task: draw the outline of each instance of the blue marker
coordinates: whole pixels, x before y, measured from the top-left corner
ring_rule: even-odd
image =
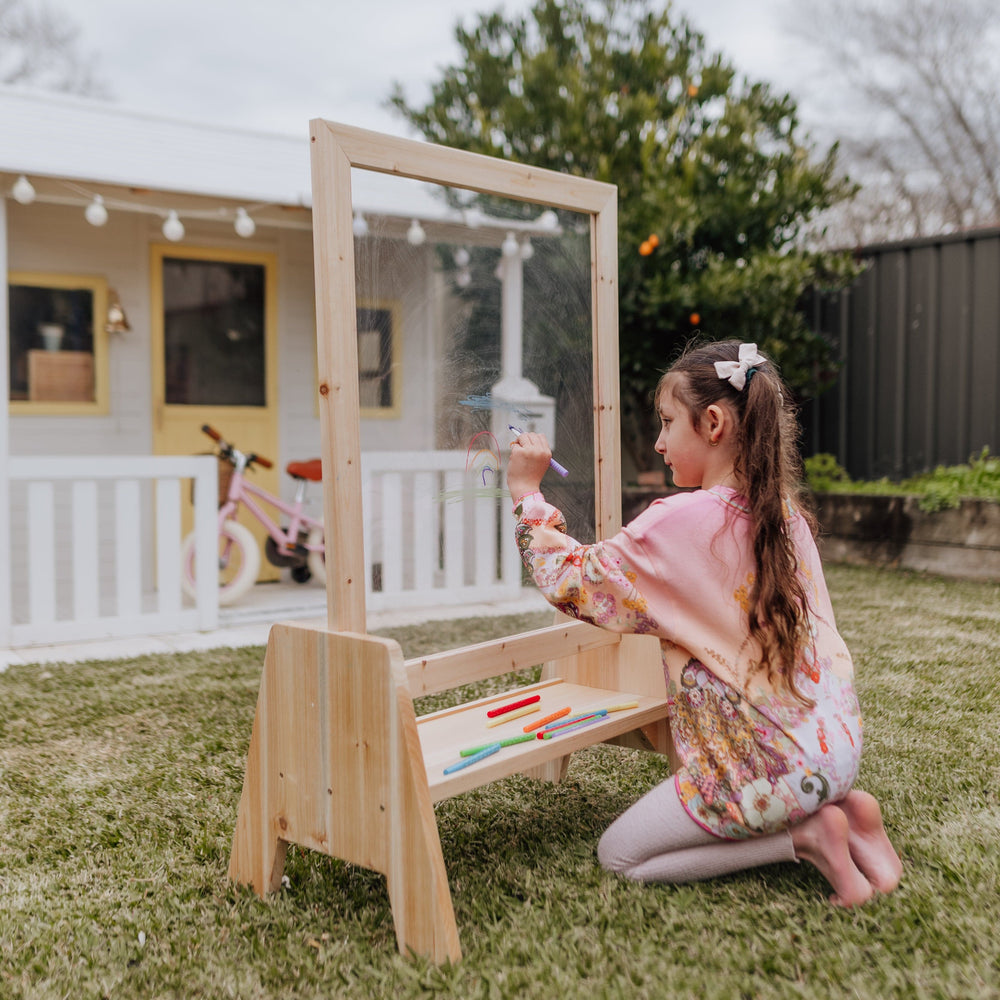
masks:
[[[554,458],[550,458],[550,467],[561,476],[565,478],[568,476],[568,470],[557,462],[556,462]],[[524,433],[523,430],[513,425],[509,424],[507,429],[518,435]]]
[[[480,761],[500,751],[501,747],[501,743],[497,742],[487,746],[477,753],[445,768],[443,772],[446,775],[456,772]]]

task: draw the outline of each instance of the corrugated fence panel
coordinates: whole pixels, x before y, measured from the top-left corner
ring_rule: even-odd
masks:
[[[962,463],[986,446],[994,454],[1000,453],[1000,231],[994,230],[866,248],[859,252],[868,266],[849,289],[808,304],[810,323],[830,339],[842,366],[837,385],[803,410],[805,452],[831,452],[854,478],[902,478],[944,464]]]
[[[985,446],[995,445],[1000,435],[1000,421],[998,417],[998,400],[1000,391],[1000,240],[980,243],[977,247],[973,264],[971,298],[971,354],[969,404],[969,448],[972,453],[978,452]]]

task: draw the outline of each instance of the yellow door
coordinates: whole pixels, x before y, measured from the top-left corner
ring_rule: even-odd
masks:
[[[156,244],[152,248],[151,272],[152,296],[153,449],[156,454],[184,455],[211,451],[213,443],[199,428],[208,423],[241,451],[260,454],[275,463],[270,471],[256,466],[249,479],[274,494],[280,493],[280,471],[277,460],[277,256],[260,252],[208,249]],[[242,510],[239,520],[254,532],[263,549],[265,531],[255,517]],[[261,579],[276,579],[280,572],[262,557]],[[190,505],[184,511],[184,533],[191,529]],[[264,508],[279,524],[281,519],[272,508]]]

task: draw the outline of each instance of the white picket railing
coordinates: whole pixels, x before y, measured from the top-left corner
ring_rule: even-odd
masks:
[[[212,456],[46,456],[9,458],[8,466],[11,494],[12,605],[6,617],[10,646],[215,628],[218,623],[218,594],[214,567],[217,556],[217,459]],[[197,597],[194,608],[183,606],[180,562],[182,481],[195,480],[196,565],[212,565],[212,573],[197,573]]]
[[[474,474],[466,471],[467,457],[465,451],[425,451],[417,452],[367,452],[362,454],[363,510],[367,608],[371,611],[516,599],[521,593],[521,563],[513,537],[508,499],[485,494]]]
[[[214,456],[44,457],[10,458],[12,600],[6,621],[9,647],[110,637],[214,629],[219,621],[216,573],[198,574],[198,597],[193,608],[183,599],[180,585],[181,491],[186,480],[195,479],[195,523],[199,536],[196,556],[214,567],[217,544],[217,460]],[[363,454],[363,519],[367,608],[376,611],[514,600],[521,596],[521,563],[513,538],[508,499],[480,489],[475,474],[466,471],[466,452],[366,452]]]

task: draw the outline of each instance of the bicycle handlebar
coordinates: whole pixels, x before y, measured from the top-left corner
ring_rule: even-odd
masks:
[[[222,446],[224,450],[232,450],[232,446],[227,443],[219,432],[209,425],[207,424],[201,426],[201,431],[211,438]],[[264,468],[272,468],[273,464],[269,459],[251,452],[247,458],[248,464],[256,464]]]

